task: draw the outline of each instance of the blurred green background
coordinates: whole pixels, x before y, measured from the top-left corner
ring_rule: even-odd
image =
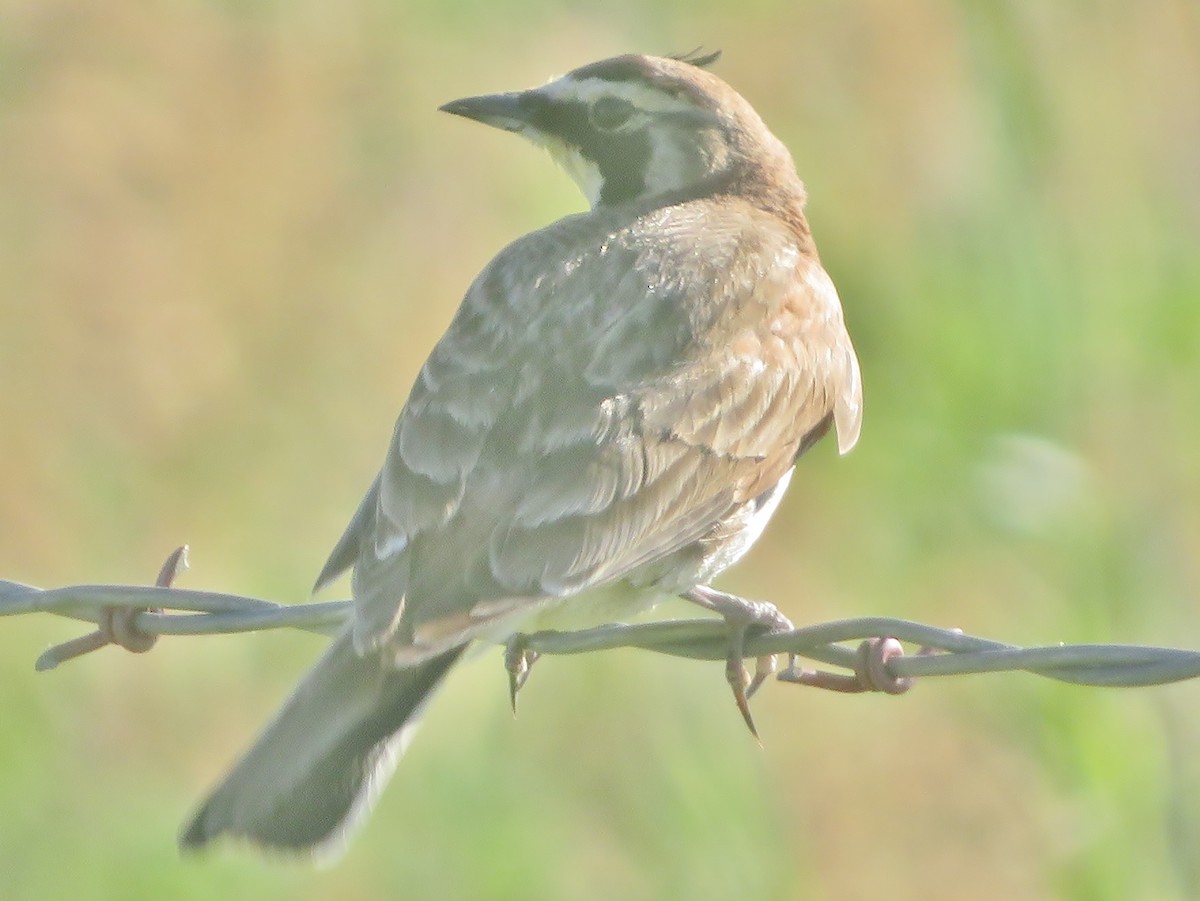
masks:
[[[792,150],[811,194],[810,218],[861,353],[867,400],[862,442],[845,460],[827,442],[806,460],[772,529],[723,586],[776,601],[797,623],[868,614],[900,615],[1019,643],[1114,641],[1200,646],[1200,8],[1192,0],[815,2],[485,3],[478,0],[0,0],[0,576],[41,584],[149,581],[172,546],[189,541],[195,569],[181,584],[299,602],[373,475],[410,382],[474,274],[508,240],[583,206],[574,188],[541,154],[509,136],[438,115],[435,107],[457,96],[522,87],[615,52],[724,48],[717,71],[745,95]],[[79,631],[66,621],[25,616],[0,622],[0,894],[5,898],[434,898],[1163,899],[1200,897],[1200,687],[1086,690],[1014,675],[929,681],[901,700],[767,687],[755,704],[765,749],[755,746],[729,700],[720,667],[623,653],[543,661],[511,719],[499,654],[488,654],[452,678],[371,821],[338,867],[320,871],[229,851],[180,860],[173,841],[179,823],[321,647],[313,636],[277,634],[165,641],[146,658],[107,651],[43,676],[31,670],[39,651]]]

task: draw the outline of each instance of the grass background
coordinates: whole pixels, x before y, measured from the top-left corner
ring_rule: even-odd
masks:
[[[1200,645],[1200,13],[1190,0],[983,3],[970,0],[603,3],[330,0],[0,0],[0,575],[39,584],[148,581],[171,546],[191,542],[195,569],[183,584],[299,602],[374,472],[407,387],[474,273],[509,239],[583,206],[571,183],[522,142],[434,113],[448,98],[530,85],[606,54],[724,48],[717,70],[750,99],[792,151],[811,192],[810,218],[861,353],[868,408],[860,447],[843,460],[826,444],[805,461],[771,530],[723,586],[774,600],[798,623],[862,614],[901,615],[1020,643],[1112,641]],[[166,641],[147,658],[106,652],[41,677],[31,671],[35,655],[75,627],[31,616],[0,627],[0,894],[7,898],[611,898],[1167,899],[1200,897],[1200,717],[1196,685],[1125,691],[1080,689],[1013,675],[927,682],[903,699],[830,697],[777,685],[755,702],[765,750],[745,734],[717,666],[652,659],[632,652],[542,662],[513,722],[498,656],[490,655],[453,677],[372,820],[340,865],[324,872],[229,851],[180,860],[173,842],[180,821],[320,648],[316,638],[283,634]]]

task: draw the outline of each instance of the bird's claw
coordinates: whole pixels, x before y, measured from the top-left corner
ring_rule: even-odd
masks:
[[[744,661],[744,641],[751,627],[761,624],[750,622],[731,622],[731,632],[728,655],[726,661],[726,676],[734,696],[735,703],[747,727],[756,740],[761,740],[749,706],[749,700],[776,670],[775,655],[765,655],[757,658],[753,675],[748,671]],[[790,630],[793,625],[779,614],[786,626],[774,622],[768,627],[771,632]]]
[[[744,664],[744,648],[746,636],[751,628],[760,627],[771,633],[793,630],[793,624],[773,604],[748,600],[703,586],[696,586],[683,597],[722,615],[730,629],[729,651],[726,660],[726,676],[734,696],[735,703],[749,730],[756,740],[760,740],[749,705],[749,699],[776,669],[774,654],[757,657],[755,672],[752,677]],[[790,657],[789,662],[794,663],[794,657]]]
[[[526,646],[526,635],[518,633],[510,637],[506,643],[504,657],[505,667],[508,673],[510,701],[514,717],[517,712],[517,694],[526,682],[531,671],[532,666],[540,655]]]
[[[731,624],[728,655],[726,659],[725,675],[732,691],[736,705],[748,729],[757,741],[759,737],[748,702],[753,681],[744,663],[743,653],[745,636],[748,629],[748,623]]]
[[[757,658],[754,674],[746,690],[747,699],[752,697],[770,676],[776,673],[777,667],[775,655],[765,655]]]

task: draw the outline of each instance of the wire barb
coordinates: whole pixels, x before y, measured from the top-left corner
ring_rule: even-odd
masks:
[[[99,613],[97,629],[89,634],[53,646],[41,655],[35,663],[36,671],[48,671],[65,662],[114,644],[132,653],[146,653],[157,643],[158,635],[138,628],[137,618],[140,613],[162,613],[161,608],[122,606],[105,606]],[[180,572],[188,568],[188,546],[184,544],[172,551],[167,557],[159,571],[154,583],[156,587],[170,588]]]
[[[890,661],[904,655],[903,647],[896,639],[889,637],[874,637],[862,641],[856,649],[852,676],[803,668],[794,663],[777,676],[780,681],[844,693],[879,692],[896,695],[905,693],[911,689],[914,683],[914,678],[896,675],[889,667]],[[919,653],[927,655],[932,650],[924,646]]]

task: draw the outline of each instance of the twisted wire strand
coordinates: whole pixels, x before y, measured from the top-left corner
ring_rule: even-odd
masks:
[[[787,653],[850,672],[850,676],[801,670],[793,665],[779,675],[781,679],[845,691],[879,690],[900,693],[916,678],[999,672],[1023,671],[1069,683],[1096,686],[1145,686],[1200,677],[1200,652],[1173,648],[1110,644],[1086,644],[1020,647],[906,620],[880,617],[862,617],[829,622],[784,632],[748,636],[744,649],[748,658]],[[99,625],[98,631],[50,648],[37,659],[36,669],[45,670],[111,643],[139,653],[148,649],[156,636],[207,635],[290,628],[331,635],[345,624],[353,608],[350,600],[289,605],[236,595],[170,587],[178,571],[186,566],[185,547],[170,556],[154,586],[118,585],[77,585],[46,589],[0,579],[0,617],[43,612]],[[540,631],[523,637],[524,646],[539,654],[580,654],[620,648],[636,648],[692,659],[725,660],[728,652],[728,629],[716,618],[606,625],[573,632]],[[917,654],[904,654],[900,641],[921,648]],[[872,667],[883,676],[871,677],[866,671]]]

